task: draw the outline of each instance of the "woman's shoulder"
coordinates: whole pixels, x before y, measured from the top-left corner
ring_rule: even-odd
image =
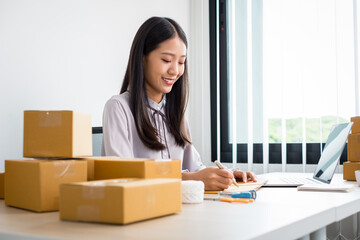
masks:
[[[112,96],[106,103],[106,106],[105,106],[107,109],[112,108],[122,108],[125,110],[129,109],[130,105],[129,104],[129,94],[128,92],[124,92],[124,93]]]
[[[107,102],[107,104],[112,104],[110,105],[116,104],[125,105],[129,105],[129,93],[127,92],[123,92],[125,93],[115,95],[110,98]]]

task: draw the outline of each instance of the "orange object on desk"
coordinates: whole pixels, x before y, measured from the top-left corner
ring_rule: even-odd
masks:
[[[234,202],[249,203],[254,202],[254,199],[237,198],[220,198],[220,201],[228,202],[232,202],[230,203]]]

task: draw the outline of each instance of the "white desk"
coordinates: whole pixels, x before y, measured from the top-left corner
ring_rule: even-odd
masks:
[[[95,239],[206,239],[297,239],[316,231],[322,239],[325,226],[360,212],[360,188],[348,193],[314,192],[301,192],[293,188],[263,188],[258,191],[258,197],[255,202],[250,204],[228,203],[208,200],[201,204],[183,204],[182,212],[177,214],[127,225],[117,225],[60,221],[58,212],[42,213],[37,213],[5,206],[3,200],[0,201],[0,239],[39,239],[40,236],[48,238]]]

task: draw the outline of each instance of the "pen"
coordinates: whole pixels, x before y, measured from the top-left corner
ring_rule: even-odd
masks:
[[[216,161],[214,162],[219,169],[228,169],[223,165],[217,160],[214,160]],[[238,187],[239,187],[238,183],[236,181],[234,177],[232,180],[234,185]]]

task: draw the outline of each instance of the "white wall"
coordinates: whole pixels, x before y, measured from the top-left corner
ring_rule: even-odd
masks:
[[[195,145],[201,154],[205,154],[206,163],[211,150],[204,150],[211,145],[206,136],[207,124],[202,125],[204,111],[208,111],[208,122],[210,114],[207,108],[199,112],[203,105],[209,105],[208,94],[208,75],[202,76],[202,72],[207,70],[208,62],[202,62],[206,54],[208,44],[207,33],[202,27],[207,25],[207,0],[133,0],[129,1],[111,0],[0,0],[0,115],[0,170],[4,170],[4,159],[22,158],[23,124],[23,110],[74,110],[92,115],[93,126],[100,126],[103,107],[107,99],[119,92],[126,66],[131,43],[138,28],[150,16],[166,16],[174,19],[183,27],[189,38],[189,51],[190,75],[192,84],[191,101],[188,111],[189,120]],[[206,143],[201,141],[207,139]]]

